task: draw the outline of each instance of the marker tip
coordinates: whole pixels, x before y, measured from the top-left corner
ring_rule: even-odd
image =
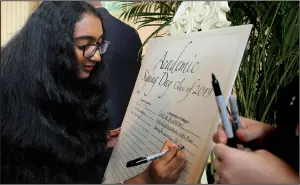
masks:
[[[212,74],[212,79],[215,80],[216,78],[213,72]]]

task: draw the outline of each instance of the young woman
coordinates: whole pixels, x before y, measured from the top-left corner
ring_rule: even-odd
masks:
[[[109,117],[105,69],[105,62],[101,60],[101,55],[104,54],[110,43],[105,40],[105,31],[102,27],[101,18],[92,6],[84,2],[50,2],[44,1],[29,18],[25,25],[1,50],[1,82],[0,97],[1,109],[1,183],[101,183],[105,168],[102,157],[107,147],[107,141]],[[179,178],[179,174],[185,163],[185,158],[182,152],[176,150],[175,145],[167,141],[163,149],[170,149],[164,156],[150,164],[147,170],[128,180],[124,179],[124,183],[173,183]]]

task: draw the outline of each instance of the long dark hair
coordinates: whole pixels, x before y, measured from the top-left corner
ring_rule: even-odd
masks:
[[[100,168],[101,158],[106,146],[106,131],[109,120],[105,67],[105,62],[97,63],[89,78],[85,80],[78,79],[77,75],[73,39],[75,23],[81,20],[83,13],[90,13],[96,16],[101,20],[100,16],[92,6],[85,2],[74,2],[44,1],[31,15],[24,26],[1,50],[0,86],[1,120],[1,158],[2,162],[1,166],[2,182],[41,183],[61,183],[92,182],[96,179],[101,180]],[[91,176],[96,173],[98,174],[96,178]]]

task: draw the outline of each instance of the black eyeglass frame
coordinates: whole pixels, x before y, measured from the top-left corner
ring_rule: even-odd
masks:
[[[73,44],[80,47],[82,47],[83,52],[83,56],[87,59],[91,60],[90,59],[96,54],[97,50],[99,50],[100,54],[101,55],[105,54],[110,43],[110,42],[106,40],[102,40],[102,43],[100,44],[87,44],[83,45],[76,43]],[[85,56],[86,47],[88,47],[89,46],[94,46],[96,47],[93,52],[91,56],[87,57],[88,56]],[[101,49],[101,47],[105,44],[107,44],[106,50],[103,52]]]

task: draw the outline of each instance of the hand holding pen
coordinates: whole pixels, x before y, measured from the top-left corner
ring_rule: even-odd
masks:
[[[250,148],[251,150],[255,150],[262,149],[264,144],[263,142],[263,138],[274,130],[274,129],[275,128],[270,125],[261,122],[246,118],[240,116],[240,126],[235,132],[236,137],[239,144],[243,145],[243,147]],[[227,138],[223,124],[219,124],[217,130],[213,135],[213,141],[216,143],[227,144]]]
[[[164,156],[168,151],[170,149],[166,149],[161,152],[145,157],[140,157],[135,159],[128,162],[127,161],[126,167],[131,167],[138,166],[138,165],[153,161],[154,160]],[[174,148],[178,151],[184,149],[184,146],[182,145],[178,145]]]
[[[232,127],[227,111],[225,101],[223,96],[221,90],[219,83],[215,75],[213,73],[212,76],[212,85],[214,93],[216,98],[216,102],[218,107],[222,122],[224,126],[225,131],[227,138],[227,142],[228,146],[236,148],[237,146],[236,140]]]
[[[164,145],[162,149],[162,153],[152,155],[152,157],[148,156],[149,161],[148,162],[152,161],[150,165],[148,166],[146,170],[137,176],[125,182],[131,185],[131,182],[137,182],[140,184],[154,184],[158,183],[167,184],[175,183],[178,179],[182,170],[185,166],[186,160],[183,150],[183,146],[177,145],[171,141],[167,140]],[[148,158],[146,157],[140,157],[140,159],[134,159],[128,162],[128,167],[142,164],[143,163],[135,164],[137,161],[144,160],[141,158]]]
[[[212,84],[213,88],[216,98],[217,105],[219,110],[222,122],[222,124],[218,125],[218,131],[222,128],[224,132],[219,133],[221,138],[219,139],[224,139],[222,143],[234,148],[246,147],[250,149],[256,149],[255,145],[250,141],[246,141],[244,137],[240,138],[238,134],[238,137],[236,134],[240,133],[241,123],[237,102],[235,97],[232,94],[229,98],[230,106],[232,114],[229,111],[227,107],[228,114],[226,111],[226,107],[224,97],[222,96],[221,89],[219,85],[219,83],[214,74],[212,74]],[[214,140],[216,140],[216,133],[214,136]],[[243,123],[242,127],[243,125],[244,127],[244,121]]]

